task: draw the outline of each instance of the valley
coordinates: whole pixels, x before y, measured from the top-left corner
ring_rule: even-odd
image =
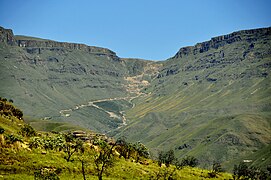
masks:
[[[143,142],[152,151],[154,158],[160,150],[173,150],[178,157],[194,156],[198,158],[202,167],[209,168],[214,161],[220,161],[226,169],[230,169],[233,162],[241,161],[248,158],[253,160],[254,164],[265,167],[269,164],[268,157],[271,153],[265,153],[263,158],[260,152],[269,152],[271,140],[271,76],[271,28],[264,28],[240,31],[212,38],[208,41],[199,43],[195,45],[181,48],[174,56],[163,61],[153,61],[118,57],[116,53],[106,48],[97,47],[81,44],[61,42],[24,36],[15,36],[11,30],[0,28],[0,76],[0,95],[14,100],[14,104],[22,108],[27,120],[36,130],[65,132],[82,128],[106,134],[115,138],[125,136],[131,142]]]

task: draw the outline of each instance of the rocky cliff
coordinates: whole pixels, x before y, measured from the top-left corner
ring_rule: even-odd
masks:
[[[9,45],[16,45],[16,41],[12,31],[11,29],[6,29],[0,26],[0,42],[7,43]]]
[[[187,56],[192,54],[194,55],[205,52],[211,49],[217,49],[226,45],[229,44],[240,41],[247,41],[248,43],[252,43],[258,39],[263,37],[270,36],[271,34],[271,27],[267,28],[262,28],[249,30],[245,30],[231,33],[231,34],[215,37],[210,39],[212,40],[200,43],[199,43],[194,46],[190,46],[181,48],[176,54],[173,58],[182,58],[183,56]],[[220,55],[223,56],[223,53]]]
[[[93,46],[90,46],[83,44],[74,43],[60,42],[49,40],[35,38],[23,36],[14,36],[14,35],[11,29],[6,29],[0,26],[0,41],[8,44],[9,45],[17,46],[25,48],[29,53],[34,53],[41,54],[43,50],[48,49],[52,50],[51,51],[55,50],[59,50],[60,48],[68,50],[79,50],[99,56],[105,56],[111,58],[115,60],[119,60],[119,57],[117,57],[116,53],[106,48],[97,47]]]

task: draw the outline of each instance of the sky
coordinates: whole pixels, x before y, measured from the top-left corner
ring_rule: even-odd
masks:
[[[197,43],[206,41],[216,36],[228,34],[232,32],[240,30],[267,27],[271,26],[271,0],[94,0],[5,0],[0,0],[0,26],[13,30],[14,34],[19,35],[25,35],[65,42],[83,43],[88,45],[108,48],[116,52],[119,57],[132,58],[139,58],[153,60],[164,60],[173,56],[182,47],[195,45]]]

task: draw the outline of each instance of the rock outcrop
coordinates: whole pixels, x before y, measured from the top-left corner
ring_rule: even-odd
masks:
[[[24,47],[28,53],[36,53],[40,54],[44,49],[50,49],[51,51],[56,50],[58,51],[62,49],[75,50],[79,50],[100,56],[106,56],[111,58],[114,60],[120,60],[116,53],[106,48],[97,47],[93,46],[90,46],[83,44],[74,43],[60,42],[50,40],[29,38],[20,36],[14,36],[14,35],[11,29],[6,29],[2,27],[0,27],[0,42],[6,43],[6,44],[15,46]]]
[[[231,44],[235,42],[242,41],[246,41],[250,43],[251,43],[256,40],[262,36],[270,35],[271,33],[271,27],[267,27],[269,28],[262,28],[250,30],[246,30],[234,32],[230,34],[216,37],[210,39],[212,40],[200,43],[199,43],[194,46],[190,46],[181,48],[175,55],[173,58],[182,58],[183,56],[192,55],[190,54],[196,55],[196,54],[205,52],[211,49],[218,49],[218,48],[226,45],[227,44]]]
[[[4,29],[4,28],[0,26],[0,42],[7,43],[5,44],[12,45],[16,45],[16,41],[14,35],[13,36],[13,31],[10,29]]]

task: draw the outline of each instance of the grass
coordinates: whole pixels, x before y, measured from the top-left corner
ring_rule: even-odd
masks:
[[[24,177],[24,179],[33,179],[34,175],[34,172],[42,167],[48,167],[61,168],[62,170],[60,175],[60,179],[82,179],[81,168],[81,164],[77,159],[73,162],[66,162],[63,157],[63,154],[61,153],[50,151],[45,154],[41,154],[41,150],[27,151],[23,150],[15,152],[5,149],[5,153],[1,153],[1,157],[2,162],[0,166],[1,177],[5,179],[21,179],[18,177]],[[169,168],[164,167],[160,168],[157,163],[147,159],[149,165],[145,165],[138,163],[132,162],[131,160],[117,159],[113,167],[109,169],[109,170],[103,179],[147,179],[156,177],[157,173],[160,171],[168,171],[173,172],[174,170],[173,166]],[[208,172],[211,171],[195,168],[185,167],[180,170],[175,170],[175,177],[186,179],[208,179]],[[91,158],[91,155],[88,155],[88,162],[86,168],[87,179],[97,179],[96,175]],[[220,173],[217,179],[230,179],[232,174],[224,173]],[[6,161],[6,159],[13,159],[12,165],[7,165],[7,163],[2,161],[4,156]],[[73,158],[76,159],[77,155]]]
[[[94,158],[97,153],[94,149],[90,148],[90,143],[84,143],[85,151],[83,152],[76,152],[72,157],[73,161],[67,162],[64,157],[67,155],[63,151],[53,150],[46,150],[40,147],[31,149],[28,146],[30,139],[29,137],[23,137],[22,142],[20,143],[9,144],[1,139],[0,154],[0,178],[5,179],[33,179],[35,173],[44,168],[48,169],[61,170],[58,174],[60,179],[82,179],[81,166],[81,160],[83,159],[85,163],[85,171],[87,179],[98,179],[94,164]],[[180,169],[176,169],[172,164],[168,169],[165,166],[159,167],[157,162],[151,159],[141,158],[139,162],[136,163],[134,159],[130,158],[130,159],[119,158],[119,156],[115,154],[113,166],[107,169],[106,173],[104,174],[103,179],[157,179],[158,176],[168,176],[172,173],[174,178],[181,179],[208,179],[210,171],[198,168],[184,167]],[[0,126],[5,128],[4,135],[11,134],[20,135],[20,128],[24,125],[24,121],[18,119],[12,116],[6,117],[1,116]],[[226,173],[219,173],[216,179],[230,179],[232,174]],[[38,132],[38,137],[49,136],[55,136],[55,134],[50,133]]]

